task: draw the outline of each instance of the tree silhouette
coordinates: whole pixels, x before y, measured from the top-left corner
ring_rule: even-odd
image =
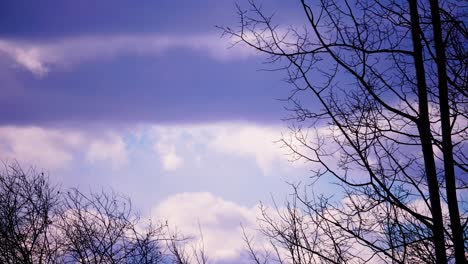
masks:
[[[51,186],[47,176],[32,169],[25,171],[16,163],[4,163],[4,169],[0,171],[0,263],[12,264],[61,263],[122,263],[129,264],[133,263],[144,264],[171,263],[208,263],[202,244],[189,251],[182,244],[190,239],[180,235],[170,235],[167,222],[163,224],[142,221],[132,208],[130,199],[113,192],[91,192],[86,194],[75,188],[63,191],[57,186]]]
[[[52,263],[55,256],[55,244],[52,237],[50,236],[50,232],[53,210],[59,204],[59,194],[56,188],[49,185],[48,181],[44,174],[31,170],[25,173],[17,163],[9,165],[5,164],[3,169],[0,173],[0,263]]]
[[[160,240],[164,240],[164,225],[156,226],[150,224],[144,229],[140,226],[143,231],[138,230],[140,219],[132,212],[130,200],[114,193],[103,192],[86,195],[76,189],[71,189],[67,194],[56,216],[56,226],[60,234],[61,263],[161,263],[163,259],[161,244],[159,245]]]
[[[467,209],[464,197],[456,194],[461,190],[466,190],[467,162],[465,141],[467,137],[467,72],[468,58],[467,48],[466,7],[457,1],[378,0],[374,1],[323,0],[309,1],[301,0],[306,24],[299,26],[280,26],[252,0],[247,11],[238,7],[240,25],[236,28],[222,27],[223,33],[236,41],[267,55],[267,62],[279,66],[273,70],[283,70],[293,90],[288,99],[289,120],[293,121],[291,137],[281,140],[295,158],[311,162],[314,179],[329,178],[341,189],[339,199],[316,195],[309,190],[305,194],[295,186],[295,199],[286,203],[286,209],[279,209],[275,218],[264,210],[262,229],[274,248],[262,255],[252,245],[252,240],[246,237],[253,259],[258,263],[274,259],[281,262],[304,263],[380,262],[445,263],[453,259],[458,263],[466,263]]]

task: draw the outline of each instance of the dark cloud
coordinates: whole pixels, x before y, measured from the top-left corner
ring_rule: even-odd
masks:
[[[288,92],[281,88],[287,85],[278,81],[284,76],[280,73],[257,72],[262,67],[257,60],[242,60],[218,61],[200,50],[185,50],[174,49],[157,56],[129,54],[104,58],[78,50],[69,50],[72,60],[80,60],[80,56],[88,56],[86,60],[70,67],[53,66],[45,76],[37,77],[0,53],[0,79],[2,83],[0,101],[0,124],[40,124],[70,122],[201,122],[223,120],[246,120],[258,122],[275,122],[285,115],[281,104],[275,100],[287,97]],[[123,0],[41,1],[16,0],[12,1],[0,1],[0,40],[4,40],[13,45],[18,43],[57,44],[64,40],[74,40],[84,36],[99,37],[124,35],[128,36],[147,35],[155,32],[180,36],[212,35],[218,34],[213,25],[236,25],[235,1],[145,0],[136,2]],[[275,0],[271,5],[285,12],[294,5]],[[10,49],[10,56],[14,56],[14,45]],[[35,65],[38,72],[44,65]],[[55,45],[47,51],[53,54]]]
[[[211,29],[216,25],[233,25],[237,22],[235,4],[238,3],[246,7],[246,0],[231,0],[227,1],[211,0],[141,0],[136,2],[127,0],[81,0],[77,1],[67,0],[44,0],[38,1],[20,0],[0,1],[0,37],[27,39],[31,38],[42,39],[76,35],[99,34],[109,34],[127,32],[139,33],[158,32],[172,33],[205,32]],[[279,10],[286,15],[280,19],[290,19],[296,17],[290,15],[291,10],[298,12],[302,11],[299,7],[299,1],[293,1],[271,0],[266,7],[272,12]]]
[[[208,27],[214,27],[213,20],[222,23],[234,8],[234,2],[205,0],[200,1],[182,0],[178,1],[166,0],[153,1],[149,0],[138,1],[137,5],[134,1],[120,0],[103,0],[99,1],[91,0],[69,1],[46,0],[40,1],[17,0],[13,1],[0,1],[0,36],[23,38],[43,38],[95,33],[138,32],[156,32],[160,31],[179,32],[206,31]]]
[[[167,54],[155,57],[124,57],[74,66],[73,69],[53,70],[45,76],[38,77],[17,67],[3,67],[4,75],[16,81],[9,84],[16,87],[8,87],[11,96],[2,98],[0,124],[40,124],[63,122],[161,122],[170,123],[227,120],[245,120],[269,122],[278,121],[282,116],[281,104],[274,99],[286,97],[288,91],[280,89],[286,85],[277,81],[281,78],[277,74],[257,71],[262,66],[249,60],[224,62],[217,62],[203,55],[198,55],[188,51],[173,51]],[[12,93],[17,88],[20,92]]]

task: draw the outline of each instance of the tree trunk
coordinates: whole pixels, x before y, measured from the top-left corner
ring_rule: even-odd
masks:
[[[419,14],[416,0],[409,0],[411,23],[411,29],[414,52],[414,59],[418,89],[419,109],[418,129],[419,131],[424,159],[426,176],[428,185],[433,223],[432,229],[437,263],[442,264],[447,263],[447,259],[445,249],[445,244],[443,222],[440,200],[440,196],[432,144],[429,119],[428,108],[427,87],[426,83],[423,56],[423,49],[421,43],[421,31],[419,21]]]
[[[456,190],[455,176],[453,156],[453,148],[451,136],[450,113],[448,95],[448,85],[447,80],[445,47],[442,38],[442,32],[438,0],[431,0],[430,3],[435,50],[436,52],[436,60],[438,76],[439,101],[440,109],[442,132],[442,145],[447,199],[453,240],[455,251],[455,257],[456,263],[466,263],[463,234],[460,222],[460,218]]]

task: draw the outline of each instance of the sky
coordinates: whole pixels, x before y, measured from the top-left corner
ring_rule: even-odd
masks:
[[[144,216],[167,219],[182,232],[197,233],[199,223],[203,231],[207,253],[215,263],[234,263],[245,255],[240,224],[255,232],[259,202],[283,201],[291,191],[287,183],[307,182],[310,167],[302,162],[290,163],[287,152],[277,141],[288,132],[288,123],[281,120],[288,116],[280,99],[286,98],[291,88],[284,82],[282,73],[265,71],[264,58],[249,48],[239,45],[232,47],[232,39],[222,37],[216,26],[236,26],[237,22],[235,0],[127,1],[123,0],[41,1],[16,0],[0,2],[0,157],[3,162],[16,160],[23,165],[46,171],[52,182],[87,190],[111,189],[131,197],[134,208]],[[281,21],[294,24],[302,11],[297,2],[273,0],[268,2],[267,11],[274,11]]]

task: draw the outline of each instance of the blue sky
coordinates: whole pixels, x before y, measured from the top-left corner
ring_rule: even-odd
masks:
[[[197,232],[199,221],[204,231],[207,250],[214,260],[220,263],[235,259],[241,255],[242,243],[239,223],[254,229],[259,200],[269,203],[272,196],[281,201],[291,191],[285,182],[307,181],[308,167],[300,162],[290,163],[286,152],[276,141],[288,132],[287,124],[280,120],[287,116],[279,99],[286,98],[290,88],[282,81],[283,73],[259,71],[269,67],[256,52],[242,46],[231,47],[231,39],[222,38],[215,25],[236,26],[235,1],[91,1],[18,1],[0,2],[0,113],[0,160],[17,160],[24,166],[32,166],[47,171],[52,181],[68,186],[77,186],[83,189],[110,188],[129,195],[142,215],[168,219],[183,232]],[[294,24],[302,11],[297,3],[286,1],[268,1],[268,10],[275,11],[282,22]]]

